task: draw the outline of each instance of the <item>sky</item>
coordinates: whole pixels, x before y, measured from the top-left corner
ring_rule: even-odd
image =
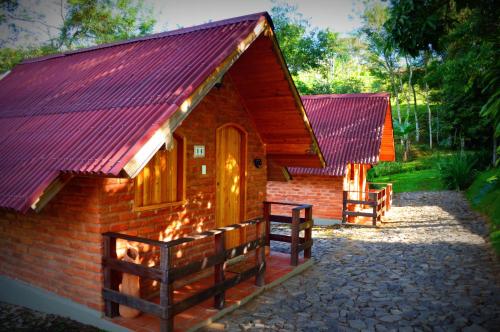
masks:
[[[179,27],[186,27],[207,22],[211,20],[213,21],[257,12],[270,11],[274,4],[269,0],[184,0],[180,1],[168,0],[148,0],[144,3],[151,5],[154,10],[153,14],[157,21],[156,31],[171,30]],[[285,2],[298,7],[298,12],[302,13],[311,23],[312,26],[323,28],[329,28],[333,31],[339,32],[342,34],[346,34],[361,26],[359,15],[364,7],[363,1],[359,0],[291,0]]]
[[[313,28],[328,28],[333,31],[346,35],[360,27],[361,23],[360,15],[368,2],[381,1],[383,0],[281,0],[275,2],[269,0],[143,0],[145,5],[151,8],[153,16],[157,21],[154,32],[173,30],[180,27],[187,27],[212,21],[264,11],[270,11],[275,4],[286,3],[297,6],[298,12],[303,14],[304,18],[308,19]],[[61,6],[61,0],[18,0],[43,17],[43,21],[48,22],[53,28],[39,25],[29,33],[25,34],[15,43],[19,45],[6,45],[15,47],[41,44],[50,37],[56,38],[58,34],[57,27],[62,25]],[[0,40],[6,40],[8,36],[8,30],[5,24],[0,27]],[[38,34],[32,33],[39,30]]]

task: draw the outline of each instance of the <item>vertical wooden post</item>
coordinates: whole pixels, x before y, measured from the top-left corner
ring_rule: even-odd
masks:
[[[312,231],[313,223],[312,210],[312,206],[310,206],[305,209],[305,220],[306,222],[310,222],[310,227],[306,228],[305,231],[305,243],[312,240]],[[304,249],[304,258],[311,258],[312,252],[312,246],[308,248]]]
[[[104,278],[104,287],[113,290],[118,291],[119,283],[116,272],[112,270],[112,269],[105,265],[103,268]],[[116,238],[105,235],[103,235],[104,255],[105,258],[117,258],[116,251]],[[118,303],[113,302],[109,300],[105,300],[105,315],[108,317],[115,317],[119,315],[119,307]]]
[[[382,202],[381,207],[382,211],[382,215],[385,215],[386,209],[386,188],[385,186],[382,190],[381,195]]]
[[[291,240],[291,265],[296,266],[298,265],[298,259],[299,253],[298,249],[299,243],[299,231],[300,213],[300,209],[298,208],[293,208],[292,211],[292,224],[291,235],[292,239]]]
[[[265,241],[259,244],[255,251],[256,257],[256,263],[259,269],[255,280],[255,284],[260,287],[265,285],[265,281],[264,279],[266,266],[265,263]],[[258,222],[256,225],[256,238],[259,242],[263,236],[263,233],[261,229],[262,227],[267,225],[262,222]]]
[[[271,208],[271,204],[268,202],[264,202],[263,207],[263,217],[265,225],[266,233],[266,246],[270,247],[270,220]]]
[[[347,205],[348,193],[347,191],[343,191],[343,196],[342,219],[342,224],[344,224],[348,221],[347,220],[345,212],[347,211]]]
[[[387,186],[388,195],[387,200],[387,211],[391,209],[392,203],[392,184],[390,183],[388,183]]]
[[[225,253],[225,232],[224,230],[214,236],[215,246],[215,255],[220,255]],[[225,280],[224,270],[225,258],[223,263],[217,264],[214,267],[214,285],[219,284]],[[225,291],[215,295],[214,298],[214,307],[218,309],[223,309],[225,302]]]
[[[377,217],[378,199],[378,194],[376,193],[370,193],[370,201],[372,201],[372,207],[373,211],[372,216],[372,222],[373,226],[376,226]]]
[[[174,332],[174,318],[172,314],[173,296],[173,281],[169,277],[171,266],[171,248],[165,245],[160,247],[160,267],[163,274],[162,281],[160,285],[160,304],[164,311],[160,321],[160,328],[161,332]]]

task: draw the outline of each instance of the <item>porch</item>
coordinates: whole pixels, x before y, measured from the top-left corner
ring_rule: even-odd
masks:
[[[393,192],[392,187],[392,183],[367,183],[367,191],[343,191],[342,220],[342,224],[353,223],[367,225],[377,226],[377,222],[381,222],[386,212],[390,210],[392,203]]]
[[[299,204],[264,202],[264,217],[233,225],[165,242],[116,233],[103,233],[104,245],[103,268],[104,272],[103,297],[105,301],[105,314],[113,322],[135,331],[183,331],[196,329],[217,319],[247,302],[265,290],[272,287],[301,272],[312,264],[311,258],[312,238],[312,206]],[[159,248],[156,252],[158,264],[147,266],[142,263],[128,262],[118,258],[116,254],[117,241],[125,241],[129,243],[140,243]],[[150,295],[142,294],[134,296],[120,291],[125,275],[155,281],[160,287]],[[200,260],[180,265],[175,263],[176,250],[183,246],[199,243],[211,244]],[[270,233],[270,222],[287,223],[291,225],[291,235],[278,235]],[[232,248],[224,248],[228,244],[224,239],[227,232],[239,231],[244,243]],[[270,250],[270,240],[290,243],[290,255]],[[139,310],[141,314],[134,318],[120,317],[119,304]],[[292,216],[270,214],[272,204],[288,207]],[[299,252],[304,252],[303,258],[299,256]]]

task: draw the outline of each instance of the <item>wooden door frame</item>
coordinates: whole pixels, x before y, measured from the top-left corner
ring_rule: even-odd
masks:
[[[219,132],[223,129],[227,127],[233,127],[238,130],[241,134],[242,139],[240,149],[242,155],[240,156],[241,160],[240,171],[241,175],[240,176],[240,223],[246,220],[246,207],[247,185],[247,166],[248,144],[247,145],[248,137],[248,133],[244,127],[236,123],[229,122],[222,125],[217,128],[215,134],[215,146],[216,168],[215,184],[216,192],[216,204],[219,204],[217,197],[217,183],[218,173],[220,162],[217,157],[218,142]],[[216,225],[218,228],[217,210],[215,218]]]

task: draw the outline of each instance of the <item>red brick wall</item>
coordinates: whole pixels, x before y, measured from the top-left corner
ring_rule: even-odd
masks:
[[[262,216],[262,202],[265,198],[266,186],[266,168],[265,149],[254,127],[253,122],[243,104],[228,75],[221,88],[212,90],[175,132],[187,138],[186,193],[187,203],[183,205],[139,212],[133,211],[134,181],[126,179],[111,179],[78,177],[71,180],[39,214],[31,212],[26,215],[0,211],[0,247],[3,257],[0,261],[0,274],[23,280],[101,311],[103,307],[101,296],[102,278],[101,264],[102,246],[101,233],[108,231],[119,232],[162,240],[175,238],[215,227],[215,145],[216,129],[227,122],[236,123],[248,132],[246,208],[246,219]],[[211,241],[194,247],[189,245],[176,253],[178,264],[199,259],[212,247]],[[206,158],[193,159],[193,147],[196,143],[206,145]],[[253,160],[256,156],[263,160],[263,167],[258,169],[253,166]],[[200,174],[202,164],[207,165],[207,175]],[[147,253],[153,248],[143,247]]]
[[[267,185],[267,197],[269,201],[286,201],[298,203],[307,203],[313,205],[313,217],[329,219],[342,219],[342,200],[343,190],[358,191],[367,191],[367,186],[366,177],[369,165],[349,164],[347,168],[347,174],[343,177],[323,176],[301,175],[294,175],[291,181],[285,182],[269,181]],[[271,213],[286,213],[290,214],[290,208],[287,209],[276,206]],[[365,197],[352,192],[351,199],[364,199]],[[351,182],[351,175],[353,180]]]
[[[267,185],[267,199],[270,201],[286,201],[298,203],[307,203],[313,205],[313,217],[319,218],[338,219],[342,219],[342,199],[343,177],[337,177],[317,176],[303,175],[295,175],[291,181],[287,182],[283,182],[269,181]],[[285,211],[276,206],[271,213],[284,213]]]
[[[100,310],[102,306],[100,295],[100,290],[102,286],[102,278],[100,262],[101,258],[101,241],[98,209],[100,190],[98,185],[100,180],[82,177],[72,179],[40,213],[30,212],[25,215],[10,212],[0,211],[0,251],[2,255],[0,262],[0,274],[6,275],[15,279],[20,279],[96,309]]]

